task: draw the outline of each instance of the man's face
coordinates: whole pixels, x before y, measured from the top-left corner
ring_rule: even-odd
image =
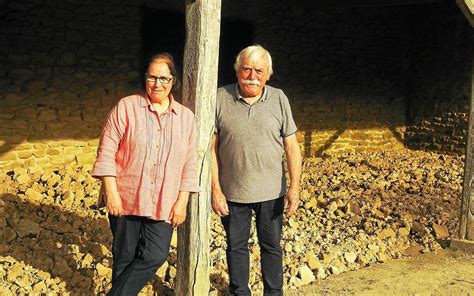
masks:
[[[268,64],[265,58],[263,57],[256,61],[250,61],[244,60],[242,64],[238,70],[236,74],[238,81],[240,92],[243,97],[253,97],[260,96],[267,81],[269,77],[268,70]]]

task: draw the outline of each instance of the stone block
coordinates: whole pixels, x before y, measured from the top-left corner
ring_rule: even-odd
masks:
[[[16,145],[14,149],[16,151],[30,150],[35,146],[31,143],[22,143],[17,145]]]
[[[15,116],[15,114],[13,113],[7,112],[9,113],[0,113],[0,119],[5,119],[10,120],[14,118]]]
[[[14,53],[12,53],[8,55],[8,60],[13,63],[23,65],[28,63],[30,59],[30,55],[26,54]]]
[[[348,253],[344,253],[344,257],[346,261],[350,264],[350,263],[354,263],[357,257],[357,254],[353,252],[346,252]]]
[[[54,133],[55,135],[59,133],[65,129],[69,124],[65,122],[62,122],[48,121],[46,125],[48,131],[50,131]],[[70,137],[70,134],[69,135]]]
[[[312,256],[308,261],[309,268],[312,270],[316,270],[322,268],[322,264],[316,257]]]
[[[437,238],[447,238],[449,235],[447,228],[445,226],[434,223],[433,223],[432,227],[434,232]]]
[[[40,192],[34,189],[30,188],[28,188],[25,193],[25,195],[29,198],[33,200],[39,201],[43,199],[43,194]]]
[[[20,118],[31,119],[36,120],[38,115],[38,110],[37,112],[36,108],[28,107],[22,107],[15,110],[15,118]]]
[[[17,163],[19,162],[13,161],[7,161],[5,162],[1,161],[1,157],[3,156],[0,156],[0,171],[7,171],[14,170],[12,169],[21,164]]]
[[[410,232],[409,229],[405,228],[399,228],[398,233],[401,237],[406,237],[408,236]]]
[[[79,153],[75,155],[77,164],[83,166],[81,165],[89,164],[93,164],[95,161],[96,157],[95,153]]]
[[[44,149],[48,148],[48,145],[45,143],[34,143],[34,148],[37,149]]]
[[[409,256],[417,256],[422,253],[423,247],[419,246],[418,246],[412,246],[405,249],[405,254]]]
[[[0,161],[10,161],[17,160],[18,158],[17,153],[12,151],[2,154],[0,154]]]
[[[46,148],[46,154],[52,156],[60,155],[61,154],[61,150],[59,149],[52,148],[48,148],[47,150]]]
[[[82,147],[81,150],[82,152],[87,154],[92,153],[95,155],[96,149],[95,149],[91,147]]]
[[[35,72],[30,69],[22,68],[18,68],[16,69],[12,69],[8,74],[8,76],[14,80],[19,80],[23,81],[28,79],[34,76],[35,74]]]
[[[357,140],[366,140],[368,137],[366,133],[365,132],[355,131],[351,131],[351,138]]]
[[[16,228],[16,231],[19,237],[27,237],[32,236],[37,237],[41,231],[41,227],[35,222],[31,221],[27,218],[28,219],[22,219],[19,223]]]
[[[388,238],[392,237],[396,235],[394,231],[390,228],[389,228],[384,229],[384,230],[377,234],[377,237],[382,240]]]
[[[89,146],[96,147],[99,145],[99,139],[95,139],[87,142]]]
[[[100,120],[96,117],[95,113],[91,112],[86,112],[86,111],[82,113],[83,120],[86,122],[92,122],[94,123],[99,121]]]
[[[25,89],[29,92],[33,93],[33,94],[44,91],[48,86],[47,82],[42,80],[34,80],[27,82],[25,85]]]
[[[72,116],[64,115],[62,115],[58,117],[58,120],[63,122],[67,122],[75,124],[81,123],[83,121],[80,115]]]
[[[78,147],[82,147],[87,146],[87,142],[83,141],[73,140],[65,140],[67,141],[62,141],[60,142],[61,146],[66,147],[71,147],[69,146]]]
[[[46,124],[37,122],[36,123],[32,125],[32,130],[35,132],[41,133],[43,136],[46,129]]]
[[[73,102],[77,103],[77,97],[78,97],[77,93],[69,91],[63,91],[60,95],[61,100],[64,102]]]
[[[78,149],[75,147],[64,147],[62,153],[65,154],[74,154],[78,152]]]
[[[164,279],[166,275],[166,272],[169,266],[169,264],[166,260],[163,265],[157,270],[156,275],[162,279]]]
[[[50,159],[49,162],[52,165],[57,165],[55,166],[63,165],[65,164],[65,160],[61,157],[54,157]]]
[[[74,65],[76,61],[76,57],[74,53],[72,52],[65,52],[61,55],[60,60],[61,64],[68,66],[73,65]]]
[[[22,174],[20,174],[16,179],[19,184],[25,184],[31,181],[31,177],[26,173]]]
[[[58,118],[57,110],[53,109],[44,109],[46,110],[41,110],[38,116],[38,121],[43,122],[56,121]]]
[[[299,277],[301,279],[301,283],[302,285],[306,285],[314,281],[315,281],[316,278],[312,271],[307,265],[304,265],[300,267],[298,271]]]

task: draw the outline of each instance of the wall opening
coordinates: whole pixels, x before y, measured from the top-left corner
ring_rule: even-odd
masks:
[[[182,71],[184,51],[185,39],[186,34],[185,30],[185,18],[183,13],[174,11],[156,10],[148,8],[144,10],[142,28],[142,51],[140,59],[141,63],[141,75],[147,70],[143,68],[148,58],[153,54],[161,52],[168,52],[174,57],[176,65]]]
[[[161,10],[146,8],[143,13],[142,33],[142,52],[140,58],[141,65],[145,64],[146,60],[151,54],[166,51],[174,56],[178,68],[182,71],[186,33],[185,22],[185,15],[181,12]],[[231,83],[235,81],[235,72],[233,66],[236,56],[240,50],[249,45],[251,45],[254,39],[254,30],[253,25],[241,20],[224,18],[221,22],[220,44],[218,78],[218,85],[220,86]],[[142,66],[140,75],[146,71]]]
[[[240,51],[245,47],[253,44],[254,36],[254,29],[253,25],[244,21],[236,19],[223,19],[221,25],[220,43],[219,64],[218,85],[221,86],[232,83],[236,81],[234,66],[235,58]]]

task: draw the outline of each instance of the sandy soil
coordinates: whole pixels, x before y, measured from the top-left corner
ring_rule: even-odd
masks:
[[[474,295],[474,256],[468,256],[452,250],[446,249],[435,253],[425,254],[415,257],[393,260],[358,270],[331,276],[324,280],[319,280],[311,285],[302,287],[297,290],[286,291],[286,296],[307,295],[453,295]]]

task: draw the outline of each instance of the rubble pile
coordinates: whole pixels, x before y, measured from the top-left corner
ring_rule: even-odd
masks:
[[[463,157],[405,150],[400,152],[386,152],[333,155],[305,159],[301,187],[301,205],[296,215],[285,220],[283,235],[285,289],[290,289],[349,270],[353,270],[375,263],[403,256],[435,251],[442,247],[448,238],[456,236],[459,217],[460,199],[464,161]],[[48,172],[40,169],[16,169],[0,176],[0,184],[3,234],[5,244],[0,253],[0,293],[27,294],[53,291],[74,294],[101,294],[110,287],[112,257],[110,252],[111,238],[105,209],[97,209],[95,205],[99,189],[99,182],[90,176],[90,167],[66,167]],[[212,213],[211,232],[211,292],[225,291],[228,281],[225,258],[225,240],[223,228],[217,216]],[[149,294],[156,290],[161,294],[172,294],[176,272],[176,235],[174,235],[169,259],[158,271],[154,281],[145,287],[141,294]],[[254,226],[250,238],[251,272],[252,290],[263,290],[259,269],[259,249]]]

